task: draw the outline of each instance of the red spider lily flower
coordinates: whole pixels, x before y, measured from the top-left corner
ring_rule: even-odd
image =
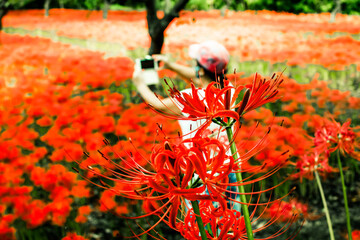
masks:
[[[352,231],[352,232],[351,236],[352,234],[352,239],[355,240],[360,240],[360,230],[356,230]]]
[[[253,173],[240,182],[229,182],[229,173],[234,172],[244,172],[246,169],[240,169],[243,163],[249,160],[253,154],[257,153],[258,143],[238,160],[227,154],[229,147],[215,138],[202,138],[200,132],[199,137],[185,139],[176,144],[172,144],[168,141],[154,146],[149,158],[137,153],[127,152],[125,158],[116,153],[105,139],[105,149],[110,149],[109,154],[104,154],[107,150],[100,150],[100,161],[86,154],[87,159],[78,164],[99,178],[87,180],[105,189],[110,194],[136,200],[143,200],[146,214],[136,217],[123,217],[129,219],[136,219],[153,215],[159,216],[159,221],[149,228],[132,237],[138,237],[151,231],[162,221],[175,229],[177,224],[185,213],[187,206],[186,201],[201,201],[216,202],[220,207],[221,211],[227,211],[229,200],[238,203],[252,205],[252,203],[243,203],[236,199],[239,193],[230,188],[249,185],[262,180],[275,173],[281,166],[276,167],[260,176],[256,176],[261,170],[263,166],[252,166]],[[104,208],[114,208],[115,204],[112,200],[104,204]],[[268,189],[245,194],[259,194],[274,189],[277,185]],[[105,179],[115,182],[115,186],[107,184]],[[137,162],[148,162],[148,165],[141,165]],[[264,205],[262,202],[256,205]],[[124,188],[119,186],[129,186]]]
[[[196,138],[183,140],[179,145],[172,145],[168,142],[154,147],[148,163],[149,167],[146,168],[138,164],[134,154],[128,152],[128,158],[126,159],[117,155],[122,161],[119,163],[109,159],[100,151],[99,151],[108,163],[101,166],[105,171],[102,173],[93,170],[94,167],[89,165],[88,170],[99,177],[101,184],[95,184],[109,190],[114,194],[128,198],[147,201],[149,200],[161,203],[160,208],[141,217],[148,216],[154,214],[162,214],[160,220],[164,221],[174,228],[177,221],[177,215],[185,199],[192,201],[199,200],[205,200],[218,201],[224,209],[226,207],[226,203],[224,191],[228,180],[228,176],[233,168],[233,159],[226,155],[226,150],[222,144],[216,139],[209,139]],[[118,184],[133,187],[123,189],[107,185],[101,178],[112,180]],[[224,183],[225,186],[218,187],[218,183]],[[91,158],[95,164],[100,162]],[[209,193],[204,192],[207,187]],[[196,174],[197,179],[193,179]],[[152,228],[144,232],[148,232]]]
[[[270,79],[264,79],[266,78],[260,79],[262,78],[255,73],[254,79],[251,85],[246,85],[247,90],[244,96],[243,101],[237,111],[238,111],[239,115],[243,114],[259,107],[267,103],[273,102],[280,98],[278,95],[278,89],[283,80],[280,75],[273,74]]]
[[[2,213],[2,216],[0,220],[0,238],[4,240],[11,240],[16,239],[15,233],[16,231],[14,227],[11,227],[12,222],[14,221],[15,217],[14,215],[9,214],[3,215]]]
[[[99,209],[104,212],[112,209],[116,207],[115,197],[115,193],[109,190],[105,190],[102,194],[100,200],[101,204]]]
[[[206,231],[207,239],[241,239],[240,236],[245,236],[246,234],[245,222],[243,217],[240,212],[231,209],[227,209],[223,211],[218,208],[214,207],[213,203],[209,201],[202,201],[199,206],[200,210],[200,215],[202,219],[203,223],[207,228]],[[201,240],[199,233],[200,232],[196,218],[196,214],[194,212],[191,208],[187,213],[183,221],[177,224],[177,229],[185,239],[197,239]]]
[[[87,222],[87,217],[91,212],[91,207],[89,206],[82,206],[78,208],[78,215],[75,219],[75,222],[79,223],[83,223]]]
[[[181,118],[185,119],[192,120],[204,119],[211,120],[217,117],[230,117],[236,120],[239,120],[239,115],[235,112],[229,109],[234,105],[237,96],[245,86],[241,86],[236,89],[233,98],[230,93],[234,91],[234,87],[230,86],[228,81],[224,81],[224,86],[221,90],[215,86],[219,83],[214,82],[210,83],[205,89],[197,88],[191,83],[191,94],[184,92],[179,92],[173,85],[172,87],[166,82],[169,87],[169,93],[170,97],[174,99],[174,102],[179,108],[188,117],[182,117],[176,116],[175,119]]]
[[[290,220],[296,220],[299,218],[311,220],[314,220],[320,217],[320,216],[313,213],[309,213],[309,208],[306,204],[299,202],[295,199],[291,199],[289,202],[283,201],[276,201],[275,203],[271,204],[271,206],[264,210],[263,218],[272,218],[276,217],[276,221],[279,222],[287,222]]]
[[[64,166],[60,165],[52,165],[50,169],[47,172],[44,168],[38,167],[34,167],[33,171],[31,174],[31,179],[36,185],[41,186],[47,191],[51,192],[59,186],[61,186],[68,190],[74,185],[75,185],[76,179],[76,174],[72,172],[69,172]]]
[[[49,212],[50,210],[51,216],[52,224],[60,226],[62,226],[65,224],[66,220],[70,213],[71,209],[71,207],[72,199],[68,198],[63,198],[65,199],[57,199],[54,201],[48,204]]]
[[[328,162],[328,156],[324,154],[320,154],[317,149],[314,149],[314,151],[304,155],[294,163],[293,164],[299,171],[298,173],[292,174],[292,177],[296,179],[299,178],[301,183],[303,178],[310,179],[308,180],[313,180],[314,176],[314,172],[316,171],[321,175],[325,176],[329,173],[338,171],[337,169],[330,166]]]
[[[26,221],[27,223],[27,227],[32,228],[34,228],[40,226],[49,220],[50,216],[49,215],[49,210],[45,203],[40,200],[35,199],[37,200],[30,201],[32,202],[27,205],[27,209],[26,214],[22,216],[22,219]]]
[[[229,81],[225,79],[223,88],[218,88],[219,83],[215,82],[210,83],[205,89],[197,88],[193,85],[191,85],[191,94],[186,92],[181,92],[173,86],[171,86],[165,81],[169,88],[169,96],[174,99],[174,102],[186,117],[180,116],[166,116],[178,119],[197,120],[201,119],[212,120],[218,118],[231,118],[238,121],[242,115],[265,104],[279,99],[278,95],[278,87],[283,81],[281,77],[274,74],[269,80],[263,79],[258,75],[256,73],[252,84],[243,86],[243,85],[235,87],[231,86]],[[237,102],[239,97],[243,99],[239,102]]]
[[[332,152],[338,149],[343,155],[346,153],[355,159],[360,160],[360,155],[357,151],[360,147],[360,143],[358,140],[360,134],[354,131],[354,130],[359,128],[350,128],[351,120],[349,120],[342,125],[334,120],[330,121],[325,121],[325,124],[320,128],[315,131],[314,145],[322,151],[327,151]]]
[[[83,180],[78,180],[76,183],[76,185],[72,187],[71,192],[71,196],[81,198],[86,197],[86,198],[90,197],[90,188],[87,186],[88,182]]]
[[[88,239],[84,237],[76,234],[77,233],[67,233],[67,235],[63,238],[61,239],[64,240],[86,240]]]
[[[200,216],[202,219],[206,233],[207,239],[220,240],[229,240],[248,239],[245,224],[244,218],[240,212],[234,209],[229,208],[224,211],[220,208],[215,206],[213,202],[207,201],[201,201],[199,205],[200,212]],[[196,217],[197,216],[191,208],[187,213],[183,221],[179,222],[177,225],[177,229],[185,239],[195,239],[200,240],[202,239],[199,233],[199,229]],[[295,214],[287,221],[285,225],[272,235],[264,238],[254,238],[258,240],[275,238],[285,233],[294,222],[296,218]],[[259,228],[252,230],[255,233],[262,231],[277,221],[279,216],[273,217]],[[267,208],[261,213],[259,217],[255,217],[255,213],[257,208],[256,206],[250,217],[252,224],[256,223],[264,213]],[[287,239],[292,239],[297,232],[293,232]]]
[[[100,200],[100,208],[99,206],[100,211],[108,211],[110,210],[116,213],[116,215],[121,216],[128,213],[129,211],[128,207],[126,203],[118,203],[115,201],[116,193],[111,189],[107,190],[105,190],[102,194]],[[116,187],[115,185],[113,189],[119,189],[120,186],[123,190],[124,188],[125,187],[117,185]]]

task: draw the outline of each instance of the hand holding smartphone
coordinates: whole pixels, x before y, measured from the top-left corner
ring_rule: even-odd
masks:
[[[143,59],[136,59],[135,66],[135,67],[137,71],[142,71],[142,75],[144,79],[144,82],[148,85],[154,85],[159,84],[159,79],[157,71],[158,69],[158,64],[156,60],[150,56],[148,56]]]

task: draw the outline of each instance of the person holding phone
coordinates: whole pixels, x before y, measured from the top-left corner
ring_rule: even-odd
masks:
[[[189,46],[189,56],[197,61],[195,67],[186,66],[169,61],[167,57],[163,55],[156,55],[152,56],[155,61],[159,61],[163,63],[162,69],[168,69],[175,72],[185,79],[189,83],[193,83],[196,87],[205,89],[212,81],[220,81],[220,83],[224,80],[230,56],[226,48],[216,41],[206,41],[199,44],[194,44]],[[174,105],[173,99],[168,98],[158,99],[145,82],[143,71],[138,69],[134,71],[132,80],[143,99],[158,111],[166,112],[172,114],[182,114],[178,106]],[[192,120],[178,120],[178,121],[182,131],[182,138],[186,139],[194,137],[196,133],[196,129],[206,121],[205,119],[193,121]],[[221,142],[228,145],[229,143],[225,129],[214,123],[211,123],[207,129],[208,137],[216,137]],[[229,173],[229,182],[233,183],[237,181],[234,173]],[[184,93],[192,94],[191,87],[179,92]],[[229,190],[236,192],[236,187],[234,186],[229,188]],[[235,196],[227,192],[226,195],[233,197]],[[199,91],[201,95],[200,98],[205,96]],[[231,155],[230,150],[227,154]],[[237,210],[240,211],[239,207]]]
[[[154,55],[152,56],[157,63],[159,61],[163,63],[162,69],[168,69],[175,72],[185,79],[186,82],[191,83],[200,88],[206,88],[207,85],[213,81],[222,80],[227,70],[227,66],[230,56],[226,48],[218,42],[211,40],[189,46],[189,56],[196,60],[196,66],[194,67],[182,65],[174,62],[169,61],[168,57],[164,55]],[[171,113],[181,114],[181,112],[175,104],[174,104],[172,99],[166,98],[159,100],[146,83],[146,72],[140,68],[135,68],[132,80],[141,96],[145,101],[156,109],[160,111]],[[186,89],[180,92],[186,92],[191,91],[191,89]]]

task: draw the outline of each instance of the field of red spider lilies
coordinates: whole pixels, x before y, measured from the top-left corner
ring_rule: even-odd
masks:
[[[155,144],[167,137],[177,139],[180,130],[177,122],[155,113],[143,103],[131,81],[135,58],[143,56],[150,44],[146,26],[146,12],[111,11],[107,20],[101,18],[101,12],[91,11],[54,9],[46,19],[41,10],[12,11],[4,17],[4,30],[0,35],[0,239],[118,239],[147,232],[138,238],[150,237],[176,239],[180,237],[170,222],[179,220],[170,216],[155,228],[159,219],[157,210],[153,217],[134,220],[121,218],[121,216],[133,217],[152,212],[162,202],[137,201],[119,197],[117,193],[129,193],[142,197],[138,190],[141,186],[109,181],[100,174],[101,168],[92,167],[87,173],[78,170],[91,165],[85,155],[93,156],[108,170],[113,168],[100,154],[112,159],[131,158],[137,166],[146,167],[149,163],[144,156],[149,156]],[[316,175],[319,174],[332,218],[334,232],[337,239],[348,237],[340,171],[336,156],[340,152],[347,193],[353,239],[360,239],[359,125],[360,103],[360,16],[337,15],[335,23],[329,23],[330,14],[309,14],[297,15],[264,11],[252,12],[184,12],[166,29],[164,52],[180,63],[192,64],[186,50],[189,44],[213,39],[223,43],[231,53],[230,70],[236,69],[236,73],[227,76],[235,88],[251,85],[253,81],[281,72],[283,81],[277,90],[277,101],[266,104],[241,116],[241,128],[236,133],[236,144],[241,156],[252,155],[242,166],[245,179],[261,174],[261,184],[244,187],[249,193],[280,185],[253,198],[254,203],[261,200],[266,203],[253,210],[253,225],[263,231],[255,232],[255,238],[262,239],[274,235],[285,224],[289,224],[289,236],[286,232],[277,239],[285,239],[299,230],[297,239],[328,239],[329,233]],[[160,76],[172,79],[179,89],[187,87],[176,74],[162,69]],[[180,232],[184,237],[194,236],[184,224]],[[158,93],[165,96],[165,91],[159,86]],[[261,148],[254,149],[262,138]],[[88,50],[89,43],[98,46]],[[116,48],[114,52],[104,45]]]

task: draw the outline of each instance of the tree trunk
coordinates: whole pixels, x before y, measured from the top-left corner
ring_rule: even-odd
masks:
[[[164,12],[166,13],[170,12],[171,8],[171,0],[165,0]]]
[[[331,24],[333,22],[335,22],[336,15],[337,13],[341,13],[342,9],[341,11],[341,0],[334,0],[335,6],[334,10],[331,13],[330,20]]]
[[[44,6],[45,12],[45,17],[48,17],[49,16],[49,12],[50,4],[51,0],[45,0]]]
[[[243,11],[248,10],[248,5],[246,0],[241,0],[241,2],[243,6]]]
[[[103,19],[107,19],[108,15],[108,11],[110,7],[110,5],[108,1],[109,0],[104,0],[103,13]]]
[[[64,5],[63,0],[59,0],[59,5],[62,10],[64,7]]]
[[[229,10],[231,2],[230,4],[230,0],[226,0],[225,2],[226,4],[220,9],[221,15],[222,17],[226,16],[226,12]]]
[[[155,0],[148,0],[145,2],[147,11],[147,21],[149,34],[151,38],[151,44],[150,48],[148,52],[149,55],[156,54],[160,54],[161,52],[164,41],[164,32],[167,27],[174,18],[179,16],[179,12],[183,9],[189,0],[181,0],[177,1],[173,7],[169,11],[165,13],[164,17],[162,19],[158,19],[157,15],[157,11],[155,3]]]
[[[7,5],[6,7],[7,1],[5,0],[1,0],[0,3],[0,32],[2,29],[2,21],[3,17],[7,14],[8,10]]]

